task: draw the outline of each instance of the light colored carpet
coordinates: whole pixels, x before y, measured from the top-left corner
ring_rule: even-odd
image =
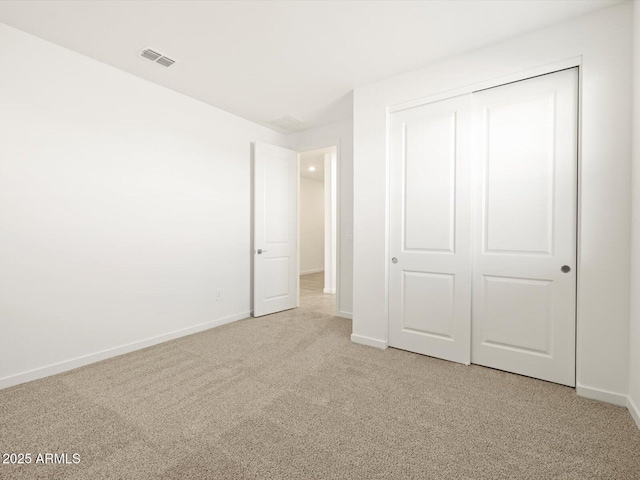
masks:
[[[80,465],[0,466],[0,478],[23,479],[312,479],[496,479],[501,478],[640,479],[640,433],[626,409],[578,397],[570,388],[476,366],[469,367],[393,349],[383,351],[350,343],[351,322],[330,315],[332,296],[317,293],[318,277],[303,279],[302,308],[258,319],[249,319],[0,392],[0,452],[78,452],[82,456]]]

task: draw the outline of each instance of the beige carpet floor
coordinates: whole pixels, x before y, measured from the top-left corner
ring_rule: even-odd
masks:
[[[349,339],[351,321],[331,316],[332,296],[318,293],[319,276],[303,278],[302,308],[258,319],[248,319],[38,381],[0,391],[0,452],[80,453],[81,461],[78,465],[0,465],[1,479],[376,479],[640,479],[640,433],[626,409],[578,397],[570,388],[476,366],[460,365],[394,349],[380,350],[353,344]]]

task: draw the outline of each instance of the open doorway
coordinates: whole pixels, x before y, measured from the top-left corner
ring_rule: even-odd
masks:
[[[299,240],[300,306],[320,313],[335,314],[337,282],[337,148],[332,146],[325,148],[302,152],[299,155],[300,192],[299,199]]]

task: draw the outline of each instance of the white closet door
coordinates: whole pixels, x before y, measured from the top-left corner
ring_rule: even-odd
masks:
[[[476,115],[476,152],[474,158],[476,186],[473,200],[474,216],[472,363],[483,365],[571,386],[575,385],[577,155],[577,69],[571,69],[475,93]]]
[[[469,155],[471,124],[471,94],[393,113],[390,117],[390,228],[389,283],[389,342],[392,347],[468,364],[470,360],[470,323],[471,289]]]

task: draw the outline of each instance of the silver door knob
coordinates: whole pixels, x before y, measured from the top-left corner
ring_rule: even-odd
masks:
[[[393,257],[391,260],[393,264],[397,264],[398,260],[396,257]]]
[[[266,253],[267,251],[268,250],[258,249],[257,251],[257,255],[258,254]]]
[[[571,269],[568,265],[565,265],[561,267],[561,271],[564,273],[568,273],[572,270]]]

